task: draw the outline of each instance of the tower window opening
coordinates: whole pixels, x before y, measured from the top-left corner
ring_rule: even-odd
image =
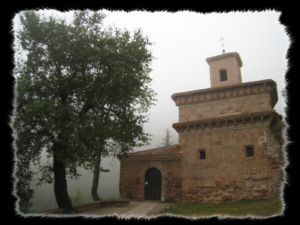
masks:
[[[246,153],[246,157],[253,157],[254,155],[254,150],[253,146],[245,146]]]
[[[199,152],[199,158],[198,159],[202,160],[206,159],[206,153],[204,149],[200,149],[198,150]]]
[[[227,71],[224,69],[222,69],[219,71],[220,75],[220,81],[227,81]]]

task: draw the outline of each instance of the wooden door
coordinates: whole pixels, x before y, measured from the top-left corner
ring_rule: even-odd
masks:
[[[159,170],[155,168],[151,168],[147,170],[145,176],[145,199],[148,200],[161,200],[161,174]]]

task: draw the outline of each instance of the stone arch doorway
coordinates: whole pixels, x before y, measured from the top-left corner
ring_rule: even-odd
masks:
[[[146,171],[145,176],[145,192],[144,199],[147,200],[161,200],[161,186],[162,176],[159,170],[155,168],[150,168]]]

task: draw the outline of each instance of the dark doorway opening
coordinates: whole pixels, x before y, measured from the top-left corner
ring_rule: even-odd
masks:
[[[162,179],[161,174],[159,170],[155,168],[151,168],[147,170],[145,176],[145,197],[144,195],[145,200],[161,200],[161,181]]]

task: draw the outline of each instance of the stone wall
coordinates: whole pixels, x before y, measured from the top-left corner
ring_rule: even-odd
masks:
[[[120,178],[120,195],[122,198],[126,198],[138,200],[144,200],[144,189],[145,177],[146,171],[150,168],[157,168],[160,172],[162,176],[162,180],[161,201],[181,201],[181,188],[182,184],[181,177],[181,160],[159,160],[159,159],[151,161],[145,160],[131,160],[130,157],[127,159],[121,159]]]
[[[243,96],[234,98],[222,99],[208,102],[204,102],[191,104],[179,105],[179,122],[183,122],[199,120],[205,118],[221,116],[228,114],[245,113],[260,112],[267,111],[272,109],[270,101],[270,97],[268,93],[263,93],[265,94],[255,95]]]
[[[274,145],[266,137],[270,137],[269,127],[255,127],[253,128],[228,130],[216,132],[205,132],[189,134],[181,134],[181,142],[183,154],[182,157],[182,202],[189,202],[193,201],[200,202],[219,203],[223,201],[238,201],[242,199],[271,198],[279,195],[283,175],[283,171],[280,163],[272,164],[272,159],[274,155],[270,149],[270,145]],[[246,157],[246,150],[245,146],[254,146],[254,157]],[[199,149],[206,151],[206,159],[200,159],[199,154]]]

